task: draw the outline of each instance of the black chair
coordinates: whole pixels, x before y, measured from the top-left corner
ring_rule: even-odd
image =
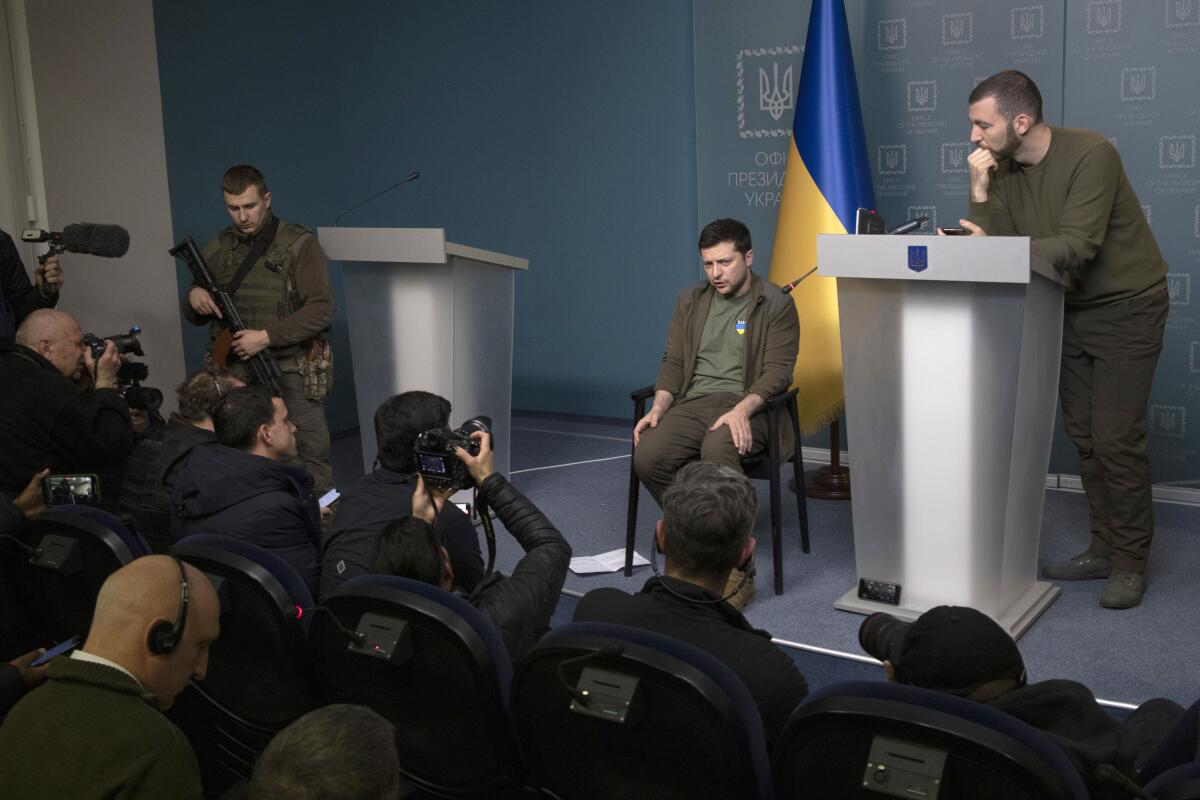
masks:
[[[1193,762],[1172,768],[1162,773],[1144,787],[1145,792],[1158,800],[1200,800],[1200,762]]]
[[[760,716],[748,689],[727,666],[696,647],[650,631],[603,623],[574,623],[554,629],[536,645],[518,667],[513,685],[513,714],[527,759],[531,784],[549,796],[577,800],[644,796],[661,800],[704,798],[769,798],[773,796],[768,755]]]
[[[218,797],[238,780],[250,778],[255,760],[277,732],[323,702],[308,655],[306,639],[307,611],[315,605],[303,580],[282,558],[253,544],[226,537],[198,534],[178,541],[169,552],[206,574],[217,590],[221,602],[220,635],[210,648],[207,673],[203,682],[193,681],[177,699],[169,714],[188,736],[199,760],[205,792]]]
[[[323,691],[330,702],[363,704],[395,724],[401,770],[405,778],[416,786],[420,795],[448,798],[515,796],[523,787],[524,767],[508,708],[512,669],[508,654],[495,626],[464,599],[427,583],[391,576],[364,575],[351,579],[323,601],[325,613],[314,616],[310,634],[311,650]]]
[[[808,518],[796,398],[798,390],[794,388],[766,399],[765,407],[757,413],[767,413],[768,428],[767,447],[763,453],[742,459],[742,471],[751,479],[769,480],[771,513],[773,560],[774,592],[777,596],[783,593],[782,514],[781,506],[782,484],[780,473],[783,459],[779,444],[780,424],[791,424],[794,446],[790,460],[793,469],[802,552],[806,554],[810,552]],[[625,576],[631,576],[635,543],[640,483],[631,458],[627,521]],[[655,390],[653,386],[647,386],[630,393],[634,404],[634,424],[646,414],[646,402],[653,397]]]
[[[113,572],[136,558],[150,554],[150,549],[141,537],[127,529],[117,517],[101,509],[87,506],[53,506],[25,525],[18,538],[21,544],[5,539],[0,545],[11,554],[0,559],[0,571],[23,630],[54,643],[77,635],[82,640],[88,632],[100,587]]]
[[[810,696],[793,714],[775,747],[774,766],[778,797],[811,800],[877,800],[884,786],[893,796],[932,797],[934,792],[940,800],[1088,800],[1087,788],[1063,750],[1044,733],[1015,718],[979,703],[936,691],[877,681],[835,683]]]

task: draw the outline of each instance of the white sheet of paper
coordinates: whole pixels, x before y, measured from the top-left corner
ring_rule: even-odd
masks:
[[[318,501],[321,508],[327,507],[334,502],[340,497],[340,493],[336,489],[332,489],[322,496]]]
[[[614,572],[623,569],[625,561],[625,551],[624,547],[593,556],[573,557],[570,562],[570,569],[577,574],[589,574],[605,572]],[[650,564],[647,559],[635,551],[633,557],[633,566],[644,566]]]

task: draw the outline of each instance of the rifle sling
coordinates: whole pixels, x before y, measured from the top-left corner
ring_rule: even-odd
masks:
[[[232,300],[242,282],[255,263],[266,251],[274,240],[279,223],[279,218],[272,216],[271,220],[257,235],[250,250],[225,290]]]

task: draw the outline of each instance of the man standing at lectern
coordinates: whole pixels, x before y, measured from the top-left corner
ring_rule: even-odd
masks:
[[[1146,587],[1144,574],[1153,532],[1151,482],[1145,427],[1146,408],[1168,311],[1166,265],[1114,146],[1099,133],[1047,125],[1042,118],[1042,99],[1036,84],[1023,73],[1010,70],[988,77],[969,94],[970,139],[978,146],[968,159],[971,196],[969,218],[960,222],[974,235],[1016,235],[1032,237],[1032,255],[1049,261],[1066,281],[1060,392],[1065,430],[1079,450],[1081,475],[1089,505],[1091,540],[1086,550],[1068,561],[1044,565],[1042,575],[1053,580],[1108,579],[1099,603],[1106,608],[1130,608],[1140,604]]]
[[[753,253],[750,232],[742,222],[719,218],[703,228],[698,244],[706,280],[680,292],[669,328],[651,410],[634,426],[634,470],[658,503],[680,467],[693,460],[703,460],[740,469],[741,458],[765,450],[768,423],[761,411],[767,398],[787,389],[792,380],[799,339],[799,320],[793,300],[776,286],[752,273]],[[789,454],[792,446],[790,427],[782,426],[783,450]],[[734,570],[730,582],[741,581],[740,570]],[[743,604],[753,596],[752,591],[742,591]]]
[[[267,348],[283,372],[279,383],[299,447],[299,460],[314,480],[314,490],[319,497],[333,487],[329,460],[330,436],[324,412],[324,399],[331,385],[329,345],[322,334],[330,327],[333,307],[328,262],[314,235],[302,225],[285,223],[271,213],[271,196],[261,172],[251,165],[232,166],[221,179],[225,208],[233,223],[205,247],[203,255],[219,286],[229,292],[246,328],[233,337],[230,354],[244,360]],[[210,323],[213,340],[220,334],[219,311],[206,289],[193,284],[186,298],[184,313],[193,324]]]

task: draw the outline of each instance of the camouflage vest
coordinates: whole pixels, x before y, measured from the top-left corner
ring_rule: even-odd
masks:
[[[305,226],[280,221],[272,243],[246,274],[232,299],[246,328],[260,330],[269,324],[295,312],[302,305],[294,283],[294,270],[301,246],[313,235]],[[240,267],[248,251],[234,252],[242,241],[231,226],[222,231],[216,240],[205,249],[204,256],[219,286],[227,287]],[[303,343],[272,348],[271,352],[284,368],[284,359],[290,360],[303,350]],[[210,335],[214,339],[222,329],[217,320],[210,325]]]

